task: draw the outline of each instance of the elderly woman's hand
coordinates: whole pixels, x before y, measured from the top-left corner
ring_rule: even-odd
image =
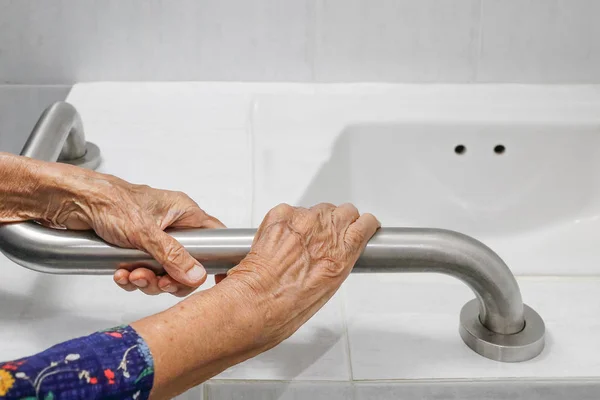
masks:
[[[154,357],[155,372],[153,398],[172,398],[192,386],[197,385],[226,369],[273,347],[292,334],[329,300],[349,274],[368,241],[381,225],[372,214],[360,214],[354,206],[347,204],[337,207],[330,204],[320,204],[310,209],[296,208],[286,205],[278,206],[268,213],[257,232],[250,253],[239,265],[229,271],[226,278],[210,289],[197,293],[163,313],[145,318],[131,325],[145,339]]]
[[[225,227],[219,220],[207,214],[191,199],[183,193],[156,189],[146,186],[132,184],[113,176],[72,168],[68,166],[56,166],[62,169],[60,177],[61,185],[67,192],[48,202],[48,208],[41,222],[47,225],[72,229],[92,229],[103,239],[120,247],[135,248],[148,252],[153,258],[163,266],[168,275],[157,277],[153,271],[147,268],[139,267],[131,270],[123,269],[116,271],[114,278],[115,282],[124,289],[129,291],[137,289],[151,295],[167,292],[184,297],[206,280],[206,271],[175,239],[163,231],[168,227],[177,228],[220,228]]]
[[[105,240],[117,246],[140,249],[147,252],[164,267],[169,276],[157,277],[150,269],[134,266],[116,272],[114,276],[116,282],[126,290],[140,289],[146,294],[157,294],[164,291],[180,296],[185,296],[206,280],[206,271],[180,244],[163,230],[168,227],[185,228],[224,228],[220,221],[201,210],[196,203],[183,193],[154,189],[147,186],[134,185],[116,177],[60,163],[50,163],[0,152],[0,223],[6,223],[32,220],[57,228],[80,229],[92,229]]]
[[[239,265],[229,271],[224,281],[233,286],[239,295],[247,298],[247,304],[254,305],[261,337],[259,341],[268,349],[291,335],[329,300],[348,276],[367,243],[380,226],[379,221],[371,214],[360,215],[356,207],[347,203],[339,207],[329,204],[321,204],[309,209],[292,207],[284,204],[276,207],[268,213],[257,232],[250,253]]]

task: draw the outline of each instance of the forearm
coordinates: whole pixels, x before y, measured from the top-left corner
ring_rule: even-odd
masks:
[[[65,178],[60,165],[0,152],[0,223],[13,222],[36,219],[45,219],[52,212],[52,208],[70,195],[74,190],[63,182]]]
[[[254,356],[265,350],[268,345],[262,338],[262,321],[256,318],[256,310],[251,309],[254,305],[235,281],[227,279],[218,285],[208,290],[195,294],[167,311],[145,318],[131,325],[148,344],[154,359],[155,371],[154,384],[151,395],[151,399],[164,399],[172,397],[211,378],[229,367]]]
[[[84,219],[84,214],[89,213],[90,202],[103,197],[99,194],[113,183],[123,181],[113,176],[103,174],[62,163],[52,163],[0,152],[0,223],[34,220],[45,222],[52,226],[61,227],[68,218],[74,216]]]
[[[36,194],[43,184],[40,175],[40,166],[35,162],[27,162],[25,158],[5,153],[0,153],[0,222],[12,222],[38,218],[41,212],[39,198]]]

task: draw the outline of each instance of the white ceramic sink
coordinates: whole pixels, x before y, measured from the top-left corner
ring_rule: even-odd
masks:
[[[307,205],[326,200],[334,203],[353,202],[363,210],[372,210],[389,226],[423,226],[448,228],[480,237],[485,240],[498,237],[505,238],[568,223],[595,215],[600,208],[598,192],[600,188],[600,126],[493,125],[440,123],[434,124],[363,125],[351,126],[339,133],[328,160],[321,166],[297,203]]]
[[[412,111],[393,106],[394,102],[402,104],[402,96],[372,94],[360,96],[291,96],[286,100],[267,98],[260,102],[255,115],[255,186],[254,221],[258,222],[271,205],[281,202],[309,206],[322,201],[336,203],[353,202],[360,210],[375,213],[385,226],[409,226],[446,228],[474,236],[494,248],[517,274],[594,274],[600,261],[600,115],[596,121],[583,118],[574,121],[572,111],[562,110],[549,121],[540,120],[540,106],[528,116],[529,106],[517,104],[511,107],[492,101],[478,105],[449,103],[411,104]],[[441,108],[434,118],[425,118],[417,114],[435,113]],[[555,105],[546,105],[548,113],[552,115]]]

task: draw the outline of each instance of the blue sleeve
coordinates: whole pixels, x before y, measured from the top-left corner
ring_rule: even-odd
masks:
[[[0,400],[31,400],[35,399],[48,400],[100,399],[131,399],[140,400],[148,398],[153,382],[154,375],[153,360],[147,345],[131,326],[122,326],[58,344],[34,356],[0,364]]]

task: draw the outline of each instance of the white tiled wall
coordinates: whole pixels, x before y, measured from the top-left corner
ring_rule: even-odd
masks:
[[[314,382],[310,383],[286,382],[254,382],[250,385],[246,382],[210,382],[207,386],[206,397],[209,399],[234,400],[297,400],[301,399],[322,400],[332,400],[353,399],[352,386],[349,382]]]
[[[519,382],[495,381],[485,381],[462,383],[452,382],[444,382],[401,383],[395,382],[358,383],[331,382],[327,383],[265,382],[253,382],[251,386],[246,382],[227,383],[223,382],[211,382],[207,384],[205,400],[295,400],[300,399],[325,400],[393,400],[438,399],[488,400],[510,398],[515,400],[536,399],[567,399],[594,400],[598,398],[598,385],[585,380],[576,381],[523,381]]]
[[[501,82],[518,80],[525,82],[600,82],[600,1],[594,0],[483,0],[481,49],[477,78],[483,82]]]
[[[320,81],[471,81],[474,77],[474,69],[479,30],[480,0],[441,1],[437,0],[324,0],[318,2],[315,66],[315,78]]]
[[[307,56],[307,24],[312,15],[308,6],[311,0],[127,0],[52,0],[44,3],[34,0],[0,0],[0,82],[15,83],[48,83],[105,80],[308,80],[311,76],[310,60]]]
[[[13,85],[0,85],[0,151],[6,151],[15,153],[19,153],[43,110],[50,104],[56,101],[63,100],[67,97],[70,87],[65,85],[47,86]]]
[[[69,83],[79,81],[136,80],[345,81],[438,82],[600,82],[600,2],[595,0],[212,0],[54,0],[43,2],[32,0],[0,0],[0,83]]]

